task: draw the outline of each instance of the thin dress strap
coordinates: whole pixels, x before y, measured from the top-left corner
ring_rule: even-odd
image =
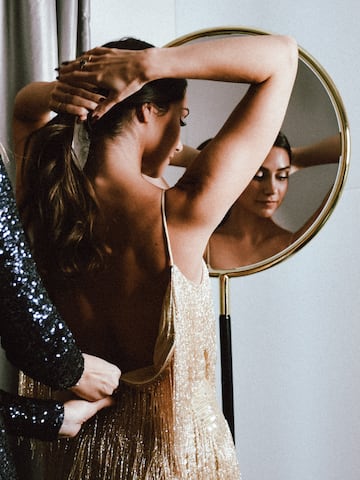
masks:
[[[174,265],[172,252],[171,247],[168,230],[167,225],[165,209],[165,190],[162,190],[161,201],[161,208],[163,223],[164,232],[165,236],[167,249],[169,257],[170,266]]]

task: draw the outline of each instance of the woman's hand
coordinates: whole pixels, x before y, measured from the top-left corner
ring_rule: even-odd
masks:
[[[95,112],[96,118],[100,118],[113,106],[131,95],[140,89],[149,79],[146,74],[149,51],[155,49],[135,50],[125,50],[112,48],[98,47],[87,52],[75,61],[66,62],[60,67],[59,74],[59,81],[74,87],[81,86],[84,82],[100,87],[109,91],[107,98],[98,105]]]
[[[27,139],[31,133],[45,125],[51,118],[51,111],[58,113],[68,113],[77,116],[81,121],[86,120],[88,114],[94,110],[99,104],[103,98],[92,84],[82,82],[75,86],[59,81],[51,82],[32,82],[21,89],[17,94],[15,100],[13,116],[13,127],[15,151],[15,155],[17,159],[17,172],[21,172],[21,163],[24,153],[24,147]],[[21,176],[17,174],[17,183],[21,185]]]
[[[96,401],[108,396],[112,395],[118,386],[121,373],[118,367],[98,357],[86,354],[83,353],[84,361],[84,372],[77,384],[69,389],[77,396],[90,401]]]
[[[77,435],[84,422],[85,422],[103,408],[108,407],[114,404],[114,400],[110,397],[105,397],[98,401],[90,402],[84,400],[76,399],[70,400],[64,403],[64,420],[59,432],[59,437],[73,437]]]
[[[50,95],[49,108],[58,113],[68,113],[77,116],[80,121],[84,121],[89,113],[96,109],[100,102],[104,100],[104,96],[95,93],[96,88],[92,84],[83,83],[78,86],[74,86],[58,81],[53,83],[53,88]]]

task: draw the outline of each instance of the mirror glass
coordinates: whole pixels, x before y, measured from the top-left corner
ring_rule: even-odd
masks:
[[[211,276],[229,275],[238,276],[257,272],[278,263],[307,243],[319,230],[329,216],[338,198],[347,174],[349,159],[349,136],[347,120],[342,101],[336,88],[327,73],[313,57],[300,47],[298,73],[282,129],[291,147],[290,154],[281,147],[272,150],[246,191],[233,206],[210,240],[206,256]],[[247,85],[199,80],[189,80],[188,97],[191,113],[183,132],[183,143],[195,148],[201,148],[201,144],[214,136],[247,89]],[[173,46],[191,42],[198,42],[213,36],[244,35],[264,35],[268,32],[245,28],[225,28],[199,31],[175,40],[165,46]],[[279,149],[286,164],[279,165]]]

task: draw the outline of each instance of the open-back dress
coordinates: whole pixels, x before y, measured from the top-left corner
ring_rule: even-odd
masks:
[[[238,480],[240,476],[233,439],[227,423],[217,402],[215,376],[216,352],[216,335],[215,320],[209,275],[204,261],[201,283],[197,284],[187,279],[173,262],[165,214],[163,193],[162,202],[162,216],[171,272],[169,284],[164,298],[158,334],[153,357],[153,365],[123,374],[116,397],[116,405],[101,411],[84,425],[77,437],[69,440],[60,440],[50,445],[37,443],[34,449],[44,464],[44,479],[61,480]],[[37,388],[30,379],[24,378],[21,382],[23,394],[36,392]]]

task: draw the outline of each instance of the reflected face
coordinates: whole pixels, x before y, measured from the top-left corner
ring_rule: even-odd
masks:
[[[154,177],[160,177],[164,170],[176,153],[181,151],[183,147],[180,137],[180,127],[185,125],[185,119],[189,114],[189,110],[186,104],[186,98],[184,100],[171,104],[167,113],[157,113],[154,118],[153,128],[151,132],[151,138],[146,153],[143,158],[142,171],[147,175]]]
[[[236,203],[246,210],[262,218],[270,218],[281,204],[286,194],[288,187],[288,183],[290,168],[290,159],[288,153],[285,149],[278,147],[273,147],[260,168],[248,186],[241,195]]]

